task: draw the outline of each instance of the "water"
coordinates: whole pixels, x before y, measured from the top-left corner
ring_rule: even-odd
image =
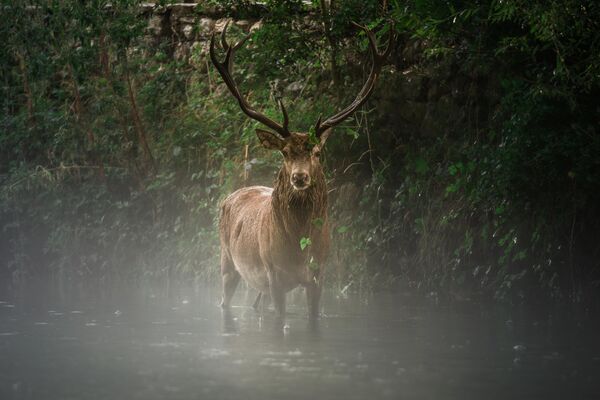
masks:
[[[219,291],[207,288],[158,290],[147,288],[102,290],[90,288],[62,291],[42,286],[0,293],[0,399],[11,399],[483,399],[572,399],[600,399],[600,343],[597,323],[584,317],[521,310],[501,311],[466,302],[460,305],[444,306],[432,300],[406,295],[378,295],[365,298],[338,298],[334,292],[324,295],[324,316],[317,327],[308,325],[302,293],[289,296],[289,313],[285,330],[275,329],[272,316],[268,313],[263,318],[247,305],[252,303],[254,292],[241,290],[236,294],[231,314],[223,314],[218,307]]]

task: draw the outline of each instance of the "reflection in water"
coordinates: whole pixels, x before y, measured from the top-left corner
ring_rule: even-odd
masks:
[[[332,292],[324,296],[324,317],[317,323],[308,322],[303,294],[289,297],[289,312],[283,327],[271,312],[258,312],[251,308],[254,293],[240,290],[231,309],[223,311],[218,306],[219,292],[210,288],[170,288],[169,292],[151,289],[96,291],[86,288],[59,293],[44,287],[0,294],[0,399],[136,399],[304,399],[308,398],[331,399],[413,399],[599,398],[600,346],[596,336],[598,325],[593,321],[552,313],[518,311],[504,312],[467,303],[447,308],[412,296],[379,295],[368,298],[338,299]]]
[[[226,308],[228,309],[223,309],[221,310],[222,314],[223,327],[222,329],[224,334],[238,334],[238,330],[234,316],[230,308]]]

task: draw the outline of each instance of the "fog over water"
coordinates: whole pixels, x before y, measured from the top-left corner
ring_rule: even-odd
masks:
[[[208,287],[178,287],[172,288],[124,287],[101,290],[96,286],[60,290],[47,283],[16,289],[1,287],[0,296],[0,399],[515,399],[569,399],[600,398],[600,345],[597,321],[573,313],[490,308],[469,301],[449,306],[439,300],[404,294],[386,294],[341,296],[336,292],[326,292],[323,301],[324,316],[316,327],[308,323],[303,292],[288,294],[288,320],[283,330],[276,329],[271,311],[262,316],[250,307],[256,293],[239,288],[229,314],[218,308],[220,289]]]

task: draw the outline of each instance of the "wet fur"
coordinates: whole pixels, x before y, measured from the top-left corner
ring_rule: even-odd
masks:
[[[310,187],[302,191],[295,190],[290,183],[290,176],[283,166],[279,173],[273,189],[260,186],[249,187],[240,189],[228,196],[222,204],[219,228],[221,244],[221,264],[223,279],[223,306],[227,308],[241,276],[248,284],[263,293],[271,295],[276,309],[282,315],[285,311],[285,293],[302,284],[307,288],[310,315],[314,317],[318,312],[318,305],[322,283],[322,271],[329,247],[329,235],[327,221],[327,193],[324,175],[321,168],[313,174]],[[300,240],[304,237],[310,237],[312,244],[303,251],[300,247]],[[308,264],[311,256],[318,265],[318,270],[309,269]],[[320,227],[312,222],[318,217],[324,222]]]

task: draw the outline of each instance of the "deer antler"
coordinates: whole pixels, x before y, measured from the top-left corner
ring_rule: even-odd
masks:
[[[215,52],[215,36],[213,32],[210,44],[210,57],[213,64],[214,64],[229,90],[237,100],[242,111],[251,118],[265,125],[276,132],[284,138],[291,135],[288,129],[289,121],[287,112],[281,100],[279,100],[279,104],[283,117],[283,126],[272,120],[265,115],[252,108],[240,92],[233,78],[233,60],[235,51],[243,45],[250,35],[247,35],[233,46],[229,45],[226,39],[226,34],[229,23],[227,23],[224,28],[221,34],[221,44],[226,53],[225,59],[222,63],[218,61]]]
[[[388,43],[386,49],[383,53],[379,53],[377,49],[377,45],[375,36],[371,30],[364,26],[354,23],[358,27],[366,33],[369,43],[370,51],[372,58],[372,65],[370,73],[364,85],[353,102],[341,111],[322,122],[320,116],[315,127],[315,133],[318,138],[327,130],[342,122],[361,106],[368,98],[373,89],[384,62],[391,52],[395,40],[394,33],[394,25],[390,26],[390,33]]]

